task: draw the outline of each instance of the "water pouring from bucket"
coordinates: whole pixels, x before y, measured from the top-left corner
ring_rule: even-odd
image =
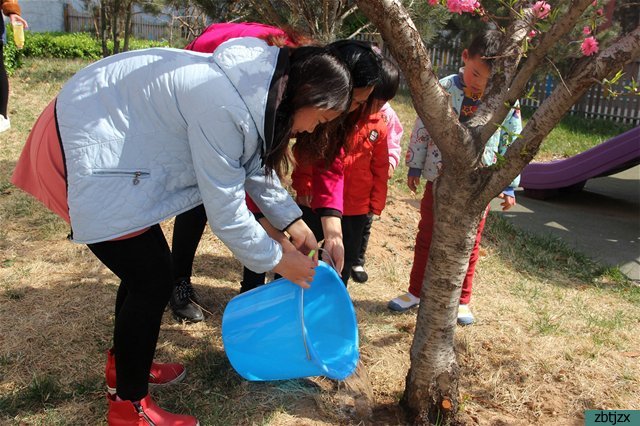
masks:
[[[281,380],[315,376],[324,376],[341,381],[353,373],[358,363],[359,353],[357,323],[354,308],[347,290],[335,270],[320,260],[310,289],[304,289],[283,278],[234,297],[226,307],[222,320],[222,337],[225,351],[232,366],[243,378],[253,381]]]

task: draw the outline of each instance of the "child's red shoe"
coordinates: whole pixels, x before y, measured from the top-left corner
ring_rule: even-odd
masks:
[[[186,370],[183,365],[176,363],[165,363],[167,364],[153,362],[150,369],[149,382],[150,386],[162,386],[171,385],[180,382],[186,375]],[[107,351],[107,361],[105,369],[105,373],[108,393],[113,396],[116,392],[116,378],[115,355],[112,348]]]
[[[135,404],[131,401],[126,400],[122,401],[117,401],[115,395],[108,395],[109,406],[108,421],[109,426],[199,426],[198,420],[194,416],[172,414],[162,409],[154,403],[147,393],[147,396]]]

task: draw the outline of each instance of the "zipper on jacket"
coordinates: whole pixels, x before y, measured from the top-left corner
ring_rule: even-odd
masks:
[[[109,170],[95,170],[91,173],[94,175],[108,177],[113,177],[122,176],[124,177],[131,176],[133,185],[138,185],[141,178],[145,178],[150,176],[149,172],[137,170],[137,171],[110,170]]]

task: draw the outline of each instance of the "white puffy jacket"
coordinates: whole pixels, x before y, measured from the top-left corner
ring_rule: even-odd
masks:
[[[64,86],[57,99],[56,113],[67,172],[69,210],[74,242],[89,243],[110,240],[153,225],[203,203],[212,230],[245,266],[257,272],[270,271],[280,260],[282,253],[280,245],[268,237],[245,205],[245,189],[275,227],[283,229],[301,216],[301,212],[275,176],[266,178],[260,157],[271,145],[275,107],[273,82],[285,72],[288,65],[288,53],[253,37],[224,42],[212,55],[183,50],[158,48],[124,53],[101,60],[80,71]]]

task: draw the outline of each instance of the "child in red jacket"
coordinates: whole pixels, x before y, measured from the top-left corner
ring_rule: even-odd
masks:
[[[379,216],[385,207],[388,184],[389,170],[388,130],[387,123],[381,111],[382,106],[395,96],[399,83],[399,73],[397,67],[390,61],[385,59],[382,64],[381,83],[377,85],[371,96],[370,111],[376,111],[360,120],[350,150],[343,160],[344,166],[344,208],[342,220],[343,239],[345,250],[345,261],[342,277],[345,286],[351,274],[352,268],[358,262],[366,226],[372,216]]]
[[[367,104],[361,107],[361,112],[355,111],[351,115],[359,118],[349,136],[346,151],[327,168],[322,170],[304,162],[304,158],[296,155],[297,164],[292,175],[293,186],[297,194],[296,200],[303,212],[303,218],[319,240],[325,239],[320,223],[322,215],[330,215],[340,217],[340,222],[344,252],[344,264],[341,270],[342,281],[347,285],[352,267],[358,260],[364,231],[371,215],[380,215],[386,202],[389,163],[387,137],[387,123],[379,110],[389,100],[395,96],[399,82],[399,74],[396,66],[390,61],[382,59],[380,81],[376,84]]]

